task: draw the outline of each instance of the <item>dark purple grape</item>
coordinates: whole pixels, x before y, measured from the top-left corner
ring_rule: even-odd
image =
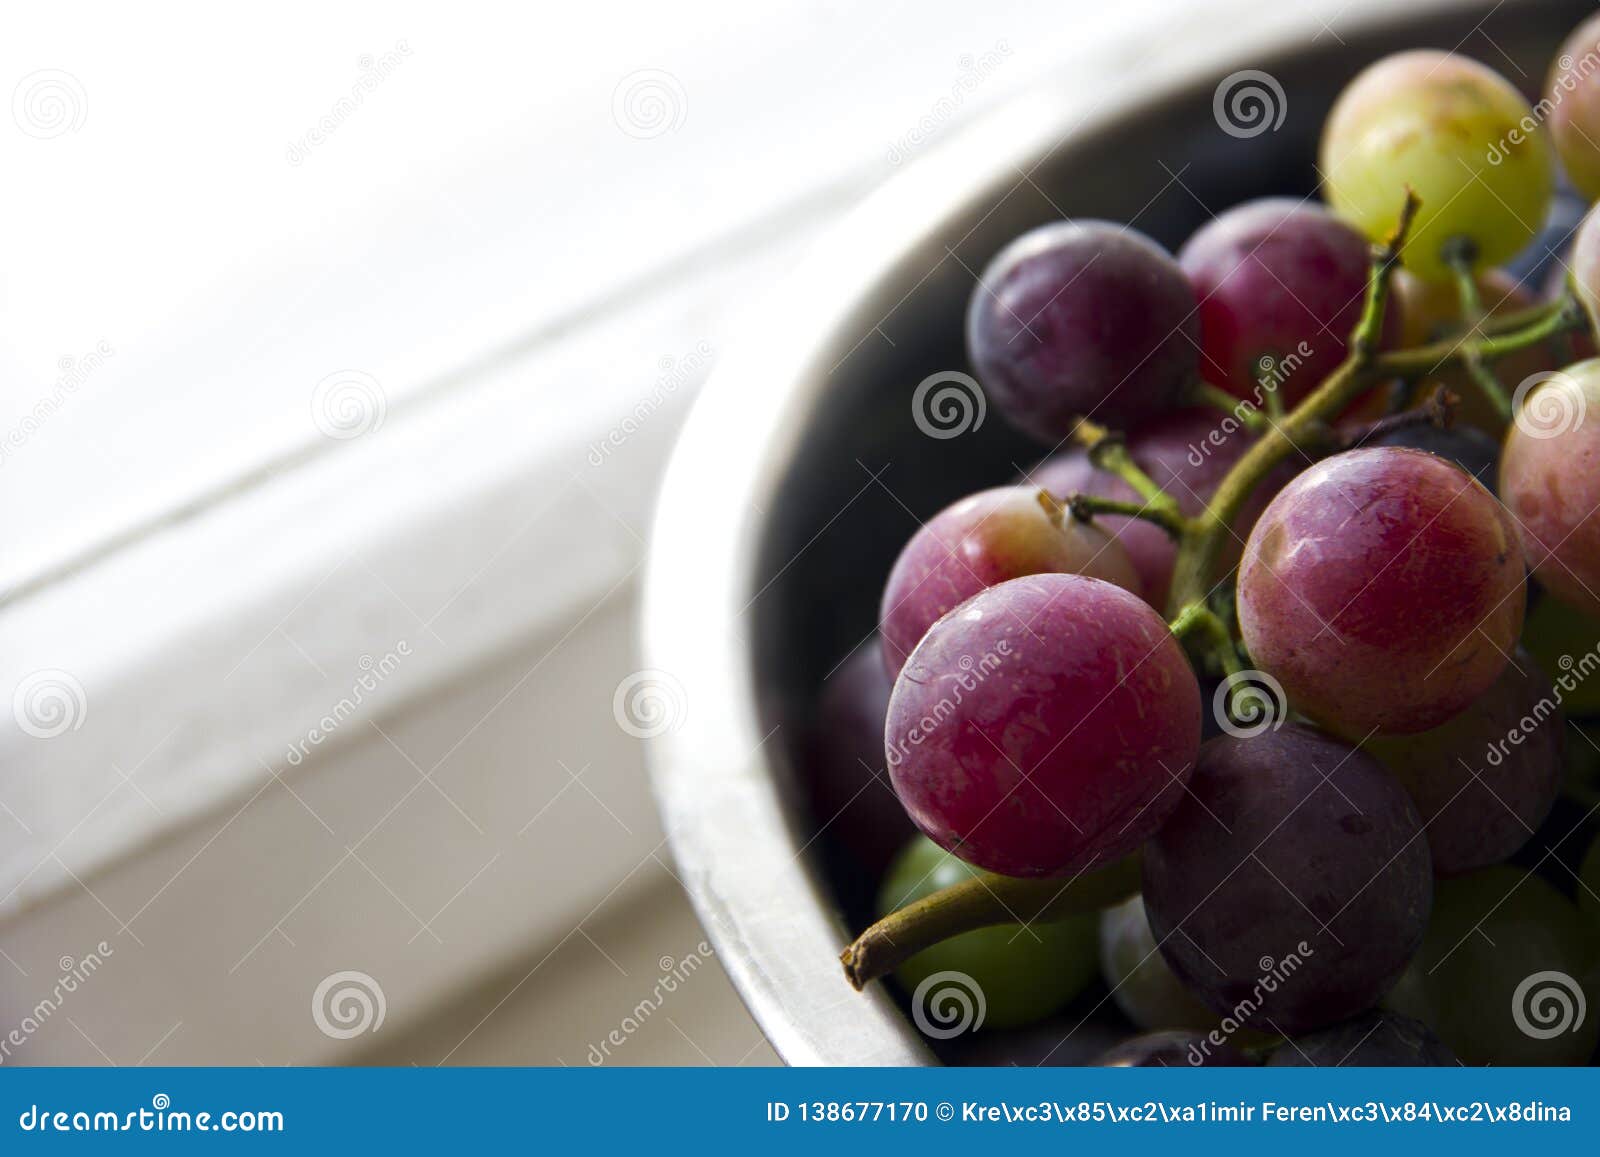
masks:
[[[1422,815],[1436,874],[1452,875],[1504,861],[1525,844],[1550,811],[1561,785],[1565,724],[1553,686],[1525,651],[1517,650],[1494,686],[1463,712],[1436,729],[1415,735],[1373,738],[1367,746],[1402,782]]]
[[[1267,1063],[1267,1067],[1408,1067],[1453,1066],[1459,1063],[1454,1054],[1421,1022],[1393,1011],[1372,1011],[1337,1025],[1290,1040],[1274,1051]]]
[[[1473,426],[1457,425],[1447,429],[1428,424],[1418,424],[1377,432],[1361,441],[1361,447],[1385,446],[1415,449],[1430,453],[1454,463],[1476,479],[1492,493],[1496,493],[1500,444],[1481,430]]]
[[[1130,429],[1168,410],[1198,373],[1199,320],[1194,295],[1180,268],[1160,246],[1136,231],[1105,221],[1063,221],[1034,229],[1013,241],[990,262],[973,294],[967,316],[967,350],[985,390],[1011,422],[1029,434],[1053,444],[1069,435],[1081,415],[1117,429]]]
[[[1248,738],[1222,737],[1205,743],[1183,802],[1144,849],[1144,898],[1152,932],[1179,978],[1216,1011],[1262,1032],[1299,1033],[1334,1023],[1371,1007],[1408,963],[1426,928],[1433,879],[1419,815],[1401,786],[1375,759],[1307,726],[1292,724]]]
[[[1136,596],[1112,584],[1079,575],[1043,574],[1014,579],[983,591],[935,624],[907,660],[892,693],[884,742],[896,791],[919,827],[941,847],[982,868],[1012,876],[1056,876],[1119,858],[1142,843],[1177,803],[1199,746],[1201,704],[1195,676],[1181,647],[1161,618]]]
[[[916,831],[895,794],[887,770],[883,744],[883,734],[892,682],[885,672],[877,636],[860,646],[825,682],[820,694],[808,748],[810,756],[806,787],[818,828],[854,856],[869,875],[876,876]]]
[[[1260,402],[1267,390],[1279,392],[1286,407],[1292,407],[1337,368],[1347,354],[1348,338],[1361,315],[1370,268],[1369,244],[1361,234],[1320,205],[1289,198],[1267,198],[1230,208],[1194,234],[1178,253],[1178,260],[1200,300],[1202,343],[1201,371],[1206,379],[1239,397]]]
[[[1139,594],[1140,580],[1123,546],[1102,526],[1072,517],[1038,488],[1017,486],[991,489],[969,496],[944,509],[916,532],[896,561],[883,592],[880,621],[884,660],[890,677],[897,676],[907,656],[934,622],[975,594],[1008,579],[1039,573],[1076,573],[1102,579]]]
[[[1105,1052],[1093,1064],[1098,1067],[1245,1067],[1253,1064],[1249,1057],[1226,1043],[1211,1039],[1207,1034],[1179,1031],[1167,1031],[1148,1034],[1130,1039]]]

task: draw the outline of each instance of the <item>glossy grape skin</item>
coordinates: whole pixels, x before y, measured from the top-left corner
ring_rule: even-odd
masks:
[[[908,659],[891,696],[885,743],[895,789],[917,826],[941,846],[988,870],[1014,876],[1060,875],[1116,859],[1141,844],[1177,803],[1199,746],[1201,707],[1197,683],[1187,658],[1162,619],[1135,595],[1095,578],[1049,573],[1015,579],[983,591],[934,625]]]
[[[944,509],[920,528],[900,554],[885,586],[879,618],[884,660],[891,678],[897,675],[906,657],[934,622],[979,591],[1011,578],[1046,572],[1081,573],[1139,592],[1141,582],[1123,546],[1103,527],[1077,519],[1041,497],[1039,488],[1019,486],[989,489],[963,499]]]
[[[1395,1012],[1374,1010],[1347,1021],[1287,1042],[1273,1052],[1266,1067],[1424,1067],[1455,1066],[1459,1060],[1422,1022]]]
[[[967,932],[919,952],[897,970],[895,976],[907,993],[914,993],[919,983],[937,972],[954,971],[969,977],[983,995],[985,1029],[1015,1028],[1045,1018],[1072,1002],[1097,975],[1095,913],[1086,913],[1051,922],[1037,921],[1024,928],[1017,924],[1000,925]],[[880,916],[980,873],[922,836],[916,836],[895,859],[879,890],[878,909]]]
[[[1422,814],[1436,875],[1454,875],[1504,861],[1520,849],[1549,814],[1563,780],[1565,722],[1553,688],[1526,652],[1518,650],[1494,685],[1466,710],[1435,729],[1415,735],[1373,738],[1366,746],[1403,784]]]
[[[1457,286],[1451,282],[1425,282],[1400,270],[1395,277],[1392,292],[1400,310],[1402,340],[1407,348],[1458,339],[1468,331]],[[1475,427],[1500,439],[1508,424],[1504,417],[1460,364],[1450,364],[1432,373],[1421,383],[1415,396],[1424,400],[1441,384],[1458,396],[1455,426]],[[1488,319],[1504,318],[1539,304],[1539,297],[1501,270],[1484,270],[1474,279]],[[1493,370],[1509,391],[1534,374],[1557,370],[1567,357],[1558,338],[1497,359]]]
[[[1243,456],[1255,439],[1224,414],[1190,409],[1157,420],[1130,435],[1126,443],[1132,460],[1188,515],[1199,514],[1231,467]],[[1147,520],[1102,514],[1095,518],[1124,546],[1140,578],[1145,600],[1159,610],[1165,611],[1176,554],[1176,543],[1164,530]],[[1078,492],[1125,501],[1138,501],[1138,495],[1120,478],[1092,466],[1084,449],[1075,447],[1052,456],[1034,468],[1027,480],[1064,499]],[[1263,479],[1234,521],[1234,534],[1227,537],[1222,558],[1225,565],[1237,558],[1238,547],[1271,498],[1293,473],[1294,463],[1286,463]]]
[[[1578,26],[1561,45],[1547,78],[1545,93],[1552,105],[1547,124],[1567,178],[1590,202],[1600,200],[1600,72],[1594,68],[1594,58],[1600,51],[1600,15],[1593,15]]]
[[[1587,614],[1600,616],[1600,475],[1600,359],[1576,364],[1528,394],[1501,453],[1500,495],[1516,521],[1528,562],[1541,584],[1554,595]]]
[[[1489,492],[1449,462],[1419,451],[1384,447],[1353,450],[1322,461],[1288,483],[1257,522],[1244,552],[1238,583],[1238,615],[1244,641],[1257,666],[1277,678],[1295,708],[1333,730],[1361,742],[1371,733],[1406,734],[1437,727],[1480,697],[1499,676],[1521,629],[1526,598],[1524,567],[1512,519]]]
[[[915,831],[890,783],[883,747],[883,735],[892,680],[887,676],[876,635],[850,655],[823,684],[809,736],[806,787],[817,827],[851,854],[871,877],[876,877]]]
[[[968,353],[988,398],[1016,427],[1052,444],[1068,436],[1081,415],[1115,429],[1129,429],[1167,410],[1197,373],[1199,321],[1194,294],[1173,259],[1154,242],[1134,230],[1105,221],[1063,221],[1033,229],[1011,243],[989,263],[971,297],[966,326]]]
[[[1370,268],[1369,244],[1361,234],[1320,205],[1287,198],[1266,198],[1229,209],[1195,233],[1179,252],[1178,260],[1200,300],[1203,377],[1239,397],[1262,405],[1263,357],[1278,363],[1280,375],[1271,382],[1289,409],[1332,372],[1346,357],[1349,336],[1361,315]]]
[[[1406,267],[1422,278],[1441,281],[1450,275],[1443,253],[1450,243],[1465,237],[1476,247],[1476,266],[1495,266],[1516,255],[1535,236],[1554,190],[1553,153],[1526,100],[1504,78],[1482,64],[1459,55],[1433,50],[1415,50],[1388,56],[1365,69],[1344,89],[1324,125],[1320,165],[1333,208],[1374,241],[1384,241],[1397,225],[1406,186],[1413,188],[1422,202],[1401,257]]]
[[[1307,726],[1290,724],[1246,739],[1224,736],[1205,743],[1184,801],[1143,850],[1143,893],[1152,932],[1176,974],[1214,1010],[1261,1031],[1304,1032],[1343,1020],[1372,1006],[1406,966],[1426,927],[1433,879],[1418,812],[1398,783],[1375,759]],[[1280,975],[1270,992],[1263,979]]]
[[[1151,1033],[1130,1039],[1110,1049],[1092,1063],[1097,1067],[1244,1067],[1254,1064],[1249,1057],[1225,1042],[1221,1044],[1208,1040],[1205,1034],[1182,1031],[1165,1031]]]
[[[1364,440],[1362,446],[1377,447],[1388,446],[1419,450],[1450,461],[1472,476],[1491,493],[1495,493],[1498,485],[1499,443],[1480,429],[1469,426],[1442,428],[1428,424],[1401,427],[1378,433]]]
[[[1101,913],[1099,919],[1099,950],[1101,973],[1117,1006],[1136,1026],[1146,1030],[1186,1029],[1204,1032],[1216,1027],[1219,1018],[1180,981],[1157,949],[1156,941],[1150,931],[1142,897],[1137,895]]]
[[[1434,912],[1422,947],[1408,971],[1386,999],[1386,1005],[1424,1022],[1467,1064],[1520,1065],[1575,1065],[1587,1062],[1600,1036],[1600,1018],[1596,1018],[1593,973],[1600,941],[1574,905],[1543,880],[1514,868],[1499,865],[1439,883]],[[1529,977],[1544,971],[1557,971],[1586,984],[1587,1014],[1578,1029],[1541,1040],[1520,1029],[1513,1015],[1515,993]],[[1546,1027],[1530,1016],[1529,1001],[1522,1001],[1525,1017],[1536,1027]],[[1544,987],[1537,981],[1530,992]]]

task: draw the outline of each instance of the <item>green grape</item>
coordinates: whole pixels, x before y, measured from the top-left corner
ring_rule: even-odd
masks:
[[[1553,151],[1527,102],[1504,78],[1475,60],[1435,50],[1417,50],[1386,57],[1361,72],[1341,94],[1324,127],[1321,148],[1322,174],[1332,206],[1375,241],[1385,239],[1397,223],[1406,185],[1414,189],[1422,202],[1402,257],[1407,268],[1423,279],[1438,280],[1450,276],[1445,250],[1464,241],[1471,244],[1476,266],[1497,266],[1523,249],[1543,222],[1554,188]]]
[[[1600,925],[1600,837],[1596,837],[1590,846],[1582,863],[1579,876],[1578,901],[1580,909]]]
[[[1558,599],[1547,597],[1538,600],[1530,606],[1524,628],[1522,643],[1545,675],[1553,681],[1566,677],[1574,686],[1569,690],[1563,687],[1561,707],[1567,716],[1577,718],[1600,713],[1600,677],[1579,678],[1575,668],[1589,652],[1600,652],[1600,622]]]
[[[1581,1065],[1588,1061],[1600,1036],[1596,966],[1600,959],[1600,935],[1567,899],[1546,882],[1513,867],[1498,866],[1439,882],[1424,944],[1384,1003],[1427,1024],[1465,1063],[1503,1065]]]
[[[1053,922],[1036,922],[1028,926],[1002,925],[967,932],[917,953],[896,972],[897,981],[911,994],[925,980],[944,971],[964,974],[972,983],[959,986],[984,1009],[982,1025],[989,1028],[1013,1028],[1042,1019],[1066,1006],[1088,986],[1098,973],[1096,950],[1098,914],[1086,913]],[[950,885],[980,874],[980,870],[949,854],[926,837],[918,836],[900,853],[887,872],[879,893],[879,912],[885,914]]]
[[[1112,991],[1113,999],[1124,1014],[1140,1028],[1148,1030],[1190,1029],[1206,1031],[1216,1027],[1220,1018],[1181,982],[1158,950],[1148,922],[1142,896],[1136,895],[1101,914],[1099,927],[1100,957],[1103,978]]]

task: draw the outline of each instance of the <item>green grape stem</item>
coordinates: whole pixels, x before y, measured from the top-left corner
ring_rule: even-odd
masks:
[[[1140,889],[1140,864],[1136,854],[1101,869],[1071,878],[1020,879],[987,873],[949,886],[895,911],[869,927],[839,956],[847,977],[856,990],[899,967],[918,952],[961,933],[991,926],[1049,921],[1097,911],[1126,899]]]

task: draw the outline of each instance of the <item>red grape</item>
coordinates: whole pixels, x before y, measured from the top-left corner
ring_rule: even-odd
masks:
[[[1600,615],[1600,359],[1577,364],[1537,386],[1525,398],[1501,456],[1500,493],[1516,521],[1527,559],[1539,581],[1560,599],[1589,614]]]
[[[1269,198],[1240,205],[1223,213],[1191,237],[1177,258],[1200,299],[1203,377],[1242,398],[1261,400],[1263,374],[1291,408],[1345,360],[1349,337],[1362,312],[1370,266],[1369,245],[1361,234],[1320,205],[1283,198]]]
[[[1013,424],[1040,439],[1055,442],[1068,435],[1082,415],[1114,428],[1129,429],[1168,409],[1198,373],[1199,322],[1194,295],[1175,261],[1152,240],[1127,227],[1103,221],[1063,221],[1034,229],[1006,246],[989,264],[973,294],[967,316],[967,350],[985,390]]]
[[[894,787],[915,823],[941,847],[982,868],[1012,876],[1057,876],[1116,859],[1142,843],[1177,803],[1199,745],[1201,709],[1197,682],[1182,649],[1161,618],[1135,596],[1112,584],[1079,575],[1043,574],[1010,580],[977,594],[934,625],[908,658],[892,693],[885,739]]]
[[[1143,850],[1144,898],[1152,932],[1176,974],[1213,1009],[1261,1031],[1301,1032],[1339,1021],[1371,1007],[1404,968],[1422,938],[1429,912],[1433,875],[1418,813],[1405,792],[1375,759],[1309,727],[1293,724],[1249,738],[1219,737],[1204,744],[1183,802]]]
[[[1416,735],[1374,738],[1367,746],[1401,781],[1422,814],[1436,874],[1451,875],[1504,861],[1525,844],[1550,811],[1560,787],[1563,770],[1564,722],[1553,687],[1526,652],[1517,652],[1493,686],[1471,706],[1439,727]]]
[[[1244,552],[1238,583],[1238,614],[1244,641],[1255,662],[1279,680],[1294,706],[1321,724],[1359,741],[1372,732],[1411,734],[1437,726],[1473,703],[1499,677],[1522,626],[1525,603],[1524,565],[1512,519],[1489,492],[1453,464],[1421,451],[1385,447],[1354,450],[1323,461],[1288,483],[1257,522]]]
[[[1005,580],[1031,574],[1055,572],[1087,574],[1139,593],[1140,580],[1122,545],[1100,526],[1074,518],[1037,489],[1019,486],[984,490],[949,506],[920,528],[900,554],[885,586],[880,613],[884,661],[891,678],[898,674],[905,658],[935,621],[976,593]]]

